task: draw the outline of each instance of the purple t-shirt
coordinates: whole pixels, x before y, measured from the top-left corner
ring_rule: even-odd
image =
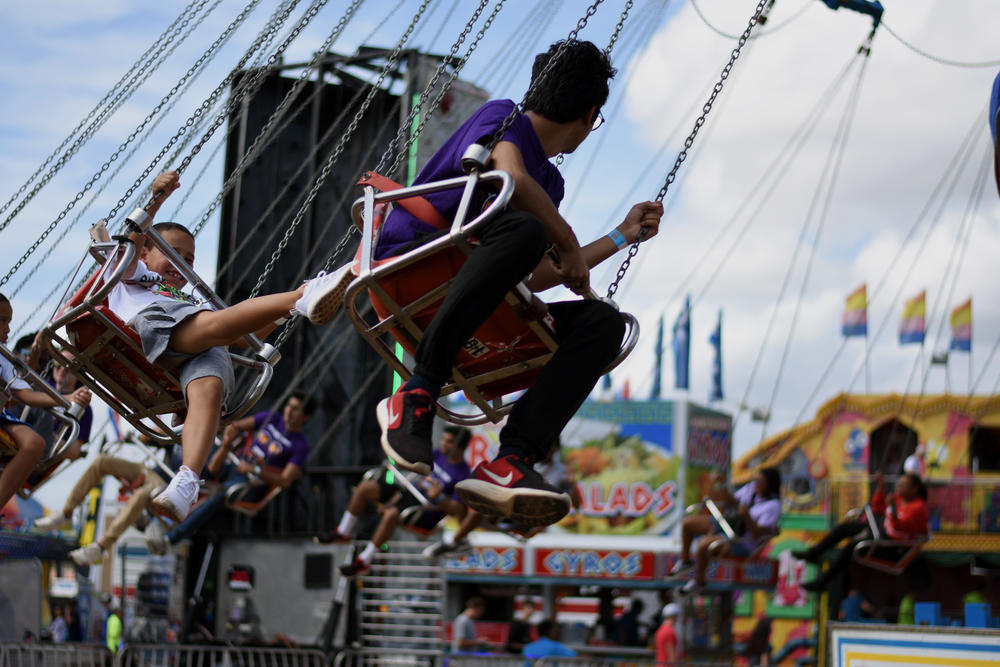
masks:
[[[289,462],[304,470],[310,445],[302,432],[289,432],[281,414],[277,412],[263,411],[254,415],[254,427],[255,431],[250,449],[253,456],[264,461],[267,465],[283,469]]]
[[[515,106],[512,100],[493,100],[480,107],[435,153],[414,180],[414,184],[421,184],[464,175],[461,165],[461,159],[468,146],[475,143],[486,144]],[[529,119],[524,114],[519,114],[502,139],[517,146],[520,151],[526,170],[542,187],[557,207],[564,196],[564,181],[559,171],[548,159]],[[381,228],[376,255],[377,260],[396,255],[401,247],[411,242],[420,235],[437,231],[434,227],[417,219],[398,205],[392,211]],[[450,221],[456,212],[462,193],[461,187],[425,196],[444,218]]]
[[[781,513],[781,501],[775,497],[765,498],[757,495],[755,489],[755,482],[751,481],[735,492],[734,496],[738,502],[748,508],[751,519],[761,527],[768,531],[777,531],[779,525]],[[755,539],[748,530],[739,540],[752,552],[766,539],[763,535]]]
[[[470,469],[464,459],[456,463],[450,462],[444,454],[439,450],[434,450],[433,455],[434,461],[434,465],[430,476],[439,483],[442,495],[448,497],[455,497],[455,486],[470,475]]]

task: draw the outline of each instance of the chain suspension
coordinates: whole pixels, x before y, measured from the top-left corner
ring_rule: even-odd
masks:
[[[683,146],[654,201],[662,201],[674,180],[681,165],[687,157],[688,153],[699,131],[706,121],[707,116],[730,74],[733,67],[748,39],[753,29],[758,22],[769,0],[760,0],[744,31],[740,36],[737,46],[733,49],[729,60],[722,70],[719,79],[714,86],[707,101],[703,106],[702,112],[695,122],[693,129],[684,141]],[[612,300],[629,268],[632,260],[638,251],[643,238],[641,234],[630,246],[626,257],[619,268],[615,279],[608,287],[606,297]]]
[[[250,298],[257,296],[296,229],[304,217],[337,160],[344,150],[348,141],[356,130],[361,120],[374,99],[388,73],[398,61],[401,51],[432,0],[423,0],[406,30],[390,54],[384,67],[356,113],[317,176],[313,185],[258,279],[250,294]],[[286,324],[278,340],[282,342],[287,336],[295,317]],[[338,253],[350,238],[346,237],[337,248]]]
[[[623,29],[625,23],[633,6],[633,0],[627,0],[624,8],[621,14],[608,44],[604,50],[605,55],[610,56],[611,53]]]
[[[334,42],[338,39],[364,0],[354,0],[323,43],[316,51],[313,59],[300,74],[298,78],[254,139],[250,147],[246,150],[238,163],[224,183],[222,189],[202,214],[194,229],[195,235],[205,226],[227,193],[231,191],[238,179],[242,177],[249,165],[270,142],[274,126],[282,120],[308,79],[310,73],[317,70],[318,64],[325,56]],[[321,83],[317,79],[317,86]]]
[[[129,69],[54,150],[50,153],[36,170],[0,208],[0,214],[4,213],[25,191],[88,122],[101,110],[101,114],[80,136],[50,172],[46,181],[59,171],[72,154],[102,126],[104,122],[114,111],[108,112],[123,95],[129,96],[134,92],[136,79],[145,73],[150,64],[142,65],[148,60],[151,64],[160,52],[182,31],[191,17],[197,15],[207,0],[193,0],[153,42],[147,50],[133,63]],[[0,224],[0,232],[8,225],[13,216]],[[26,199],[30,201],[37,189]],[[183,21],[180,28],[176,26]]]
[[[159,111],[174,95],[187,78],[209,58],[215,54],[220,46],[243,21],[249,13],[262,0],[251,0],[250,4],[244,9],[227,29],[205,52],[198,61],[155,107],[150,113],[102,165],[99,169],[43,232],[0,281],[0,287],[7,283],[11,277],[24,263],[94,185],[111,165]],[[108,217],[110,219],[118,209],[117,206]],[[129,195],[138,186],[134,185],[129,191]],[[119,203],[119,207],[124,204],[126,197]]]

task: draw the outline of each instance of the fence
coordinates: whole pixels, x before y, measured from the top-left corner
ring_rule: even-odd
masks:
[[[114,657],[108,649],[102,645],[66,644],[0,643],[0,667],[104,667],[113,665]]]
[[[320,650],[253,647],[141,644],[127,646],[117,657],[115,667],[329,667],[331,660]]]

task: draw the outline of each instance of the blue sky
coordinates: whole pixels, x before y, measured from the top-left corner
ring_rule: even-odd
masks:
[[[840,345],[839,320],[845,296],[864,281],[873,286],[888,275],[868,314],[873,329],[887,317],[886,333],[872,345],[871,378],[874,391],[942,391],[947,378],[939,368],[906,384],[918,352],[895,344],[895,328],[902,299],[928,288],[928,311],[937,299],[939,314],[971,294],[974,302],[974,374],[978,374],[1000,331],[1000,301],[993,266],[1000,247],[997,197],[990,181],[968,227],[961,227],[976,175],[981,171],[988,137],[984,113],[990,84],[999,67],[954,67],[915,53],[888,30],[930,54],[969,64],[999,59],[1000,18],[989,0],[950,3],[916,0],[886,2],[885,26],[877,33],[821,235],[813,216],[763,352],[763,337],[846,105],[849,79],[728,259],[719,262],[735,233],[717,236],[870,30],[871,19],[844,11],[832,12],[817,0],[779,0],[763,37],[749,43],[668,197],[669,211],[660,237],[642,249],[620,293],[620,304],[640,317],[645,334],[636,351],[614,378],[619,387],[627,377],[635,395],[648,395],[656,319],[665,313],[670,326],[685,291],[693,293],[691,399],[707,397],[711,352],[707,339],[719,308],[724,311],[724,409],[773,403],[771,433],[815,412],[819,402],[842,390],[863,391],[863,382],[851,382],[865,354],[862,340],[848,341],[823,383],[819,380]],[[568,190],[563,212],[585,240],[609,231],[624,212],[621,203],[654,196],[734,43],[716,32],[739,33],[754,4],[746,0],[699,0],[700,17],[689,0],[638,0],[613,56],[620,72],[604,114],[610,121],[563,164]],[[4,175],[2,205],[180,11],[180,3],[108,2],[9,3],[0,8],[4,95],[0,105],[0,169]],[[209,17],[18,216],[1,232],[0,271],[5,273],[240,9],[241,3],[223,0]],[[212,63],[68,232],[33,278],[14,296],[15,322],[34,328],[53,306],[39,304],[83,253],[86,226],[109,211],[187,116],[233,66],[274,5],[265,2]],[[509,0],[462,75],[499,96],[521,98],[531,56],[568,32],[584,9],[583,2],[543,3]],[[420,3],[367,1],[333,50],[348,53],[370,34],[369,44],[392,45]],[[921,236],[903,242],[963,138],[976,124],[974,157],[946,202],[933,208],[934,229],[918,255]],[[410,44],[439,53],[447,50],[475,5],[467,0],[431,0],[427,16]],[[221,185],[221,158],[207,165],[203,179],[194,183],[221,134],[194,161],[181,183],[192,195],[175,214],[179,193],[164,210],[180,221],[195,219]],[[289,49],[288,60],[308,60],[348,4],[331,1]],[[581,36],[605,45],[624,2],[606,0]],[[198,272],[213,275],[217,221],[199,237]],[[762,430],[743,416],[736,434],[737,451],[757,442]],[[950,387],[964,392],[968,383],[964,356],[950,367]],[[593,272],[593,282],[603,292],[620,257]],[[46,244],[1,290],[10,294],[50,243]],[[1000,365],[995,359],[978,391],[992,391]],[[799,297],[806,261],[815,246],[808,282]],[[673,385],[668,353],[663,386]],[[66,219],[71,221],[89,200],[92,190]],[[967,241],[954,242],[960,229],[970,230]],[[787,358],[779,384],[777,374],[782,356]]]

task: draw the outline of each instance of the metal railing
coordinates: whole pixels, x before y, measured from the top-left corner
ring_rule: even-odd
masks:
[[[76,644],[0,643],[0,667],[103,667],[113,664],[115,657],[104,645]]]
[[[1000,533],[1000,476],[957,477],[946,481],[926,480],[928,495],[927,501],[932,532],[947,534],[971,534]],[[835,478],[831,483],[831,517],[834,523],[841,521],[848,510],[865,505],[869,500],[875,482],[866,475]],[[897,478],[893,476],[885,476],[886,489],[891,492]]]
[[[316,649],[300,649],[256,647],[144,644],[128,645],[119,653],[115,662],[115,667],[215,667],[223,664],[229,667],[328,667],[330,663],[328,656]]]

